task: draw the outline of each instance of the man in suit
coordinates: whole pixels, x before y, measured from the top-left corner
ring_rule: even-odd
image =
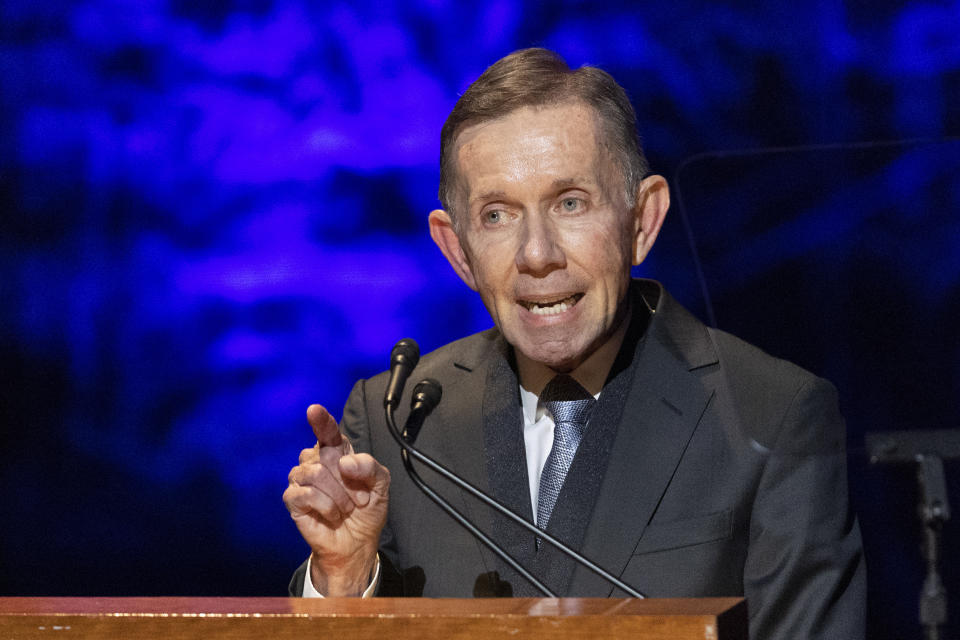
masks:
[[[496,327],[425,355],[415,374],[442,380],[445,399],[423,426],[417,446],[651,597],[747,596],[753,638],[855,638],[863,636],[865,582],[859,530],[847,502],[844,429],[831,384],[695,320],[657,282],[630,279],[630,267],[643,261],[654,243],[670,202],[665,180],[648,172],[637,138],[633,110],[623,90],[604,72],[587,66],[572,72],[554,53],[537,49],[516,52],[494,64],[462,95],[441,132],[441,209],[430,213],[431,236],[465,283],[479,293]],[[318,444],[302,452],[283,497],[312,554],[290,583],[293,595],[537,595],[533,587],[457,526],[403,476],[398,450],[388,435],[382,413],[384,374],[355,385],[339,426],[322,406],[307,409]],[[479,522],[496,541],[557,593],[574,597],[618,594],[609,584],[426,471],[424,478]]]

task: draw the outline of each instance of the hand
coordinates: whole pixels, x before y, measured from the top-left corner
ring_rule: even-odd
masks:
[[[389,471],[368,454],[356,454],[347,438],[340,433],[333,417],[321,405],[311,405],[307,411],[307,418],[317,439],[317,445],[301,452],[298,465],[289,472],[289,484],[282,497],[301,534],[312,550],[310,578],[318,592],[328,596],[360,595],[368,585],[375,562],[379,538],[386,519],[390,479]]]

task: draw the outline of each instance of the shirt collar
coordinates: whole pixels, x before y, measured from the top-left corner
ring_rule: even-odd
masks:
[[[521,401],[525,425],[532,425],[540,420],[546,414],[546,409],[544,405],[540,400],[538,395],[526,389],[521,382],[519,386]],[[594,394],[594,399],[599,400],[601,391]]]
[[[542,416],[545,409],[539,401],[538,395],[526,389],[521,382],[519,386],[520,391],[521,401],[524,417],[524,425],[531,425],[538,421]]]

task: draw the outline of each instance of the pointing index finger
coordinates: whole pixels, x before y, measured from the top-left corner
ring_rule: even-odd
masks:
[[[327,410],[322,406],[318,404],[313,404],[308,407],[307,412],[307,418],[312,428],[314,434],[320,447],[331,446],[340,446],[343,441],[336,422]]]

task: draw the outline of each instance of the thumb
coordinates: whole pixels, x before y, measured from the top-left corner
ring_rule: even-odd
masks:
[[[370,502],[371,494],[375,494],[378,498],[385,498],[388,494],[390,479],[390,471],[369,454],[361,453],[362,454],[344,455],[339,462],[339,468],[344,484],[356,505],[361,507],[366,505]]]

